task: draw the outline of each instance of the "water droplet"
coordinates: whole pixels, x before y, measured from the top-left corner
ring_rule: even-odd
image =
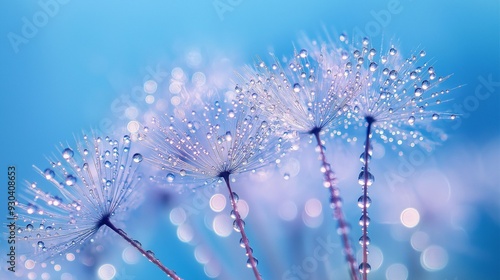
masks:
[[[366,37],[365,36],[362,40],[362,44],[365,46],[367,46],[369,43],[369,39]]]
[[[363,274],[368,274],[371,270],[371,266],[367,263],[361,263],[359,266],[359,272]]]
[[[391,80],[395,80],[397,78],[398,74],[399,73],[395,70],[392,70],[391,72],[390,70],[389,77]]]
[[[62,154],[63,158],[67,160],[73,157],[74,153],[72,149],[68,148],[67,148],[63,150]]]
[[[422,88],[416,88],[414,92],[414,93],[416,97],[420,97],[423,93],[424,92]]]
[[[361,216],[359,220],[359,224],[360,226],[364,226],[366,224],[367,227],[370,223],[370,219],[367,215],[366,217],[362,216]]]
[[[179,174],[182,176],[186,176],[187,173],[186,170],[182,169],[179,171]]]
[[[342,33],[339,37],[340,41],[343,42],[347,39],[347,38],[346,34]]]
[[[65,184],[68,186],[72,186],[76,183],[77,179],[73,176],[72,175],[68,175],[65,180]]]
[[[245,222],[242,220],[240,220],[241,224],[241,229],[238,222],[238,220],[235,220],[233,223],[233,228],[236,232],[240,232],[242,227],[243,229],[245,226]]]
[[[389,54],[392,55],[392,56],[397,54],[397,50],[395,48],[391,48],[389,51]]]
[[[423,50],[422,50],[419,55],[421,56],[419,57],[423,57],[426,56],[426,52]]]
[[[302,49],[299,54],[301,58],[305,58],[309,55],[308,54],[307,50],[303,49]]]
[[[237,203],[239,201],[239,197],[237,193],[233,192],[232,194],[233,194],[234,201]]]
[[[360,159],[361,163],[365,164],[365,154],[364,152],[360,155]],[[368,154],[368,158],[367,159],[369,163],[371,159],[370,151]]]
[[[410,116],[408,119],[408,123],[411,125],[413,125],[415,122],[415,117],[414,116]]]
[[[104,166],[107,168],[111,168],[112,167],[112,163],[109,161],[105,161]]]
[[[301,91],[301,87],[300,84],[296,83],[293,85],[293,90],[295,93],[299,93]]]
[[[410,74],[410,79],[414,80],[415,79],[419,76],[418,75],[416,71],[412,71]]]
[[[247,260],[247,266],[248,268],[252,268],[252,262],[250,258]],[[253,261],[256,267],[258,264],[258,260],[254,257],[252,257]]]
[[[28,231],[32,231],[33,229],[33,225],[31,224],[27,224],[26,227],[27,232]]]
[[[233,110],[229,110],[228,113],[228,117],[230,118],[234,118],[235,116],[235,114]]]
[[[175,175],[172,173],[168,173],[166,177],[167,181],[168,182],[170,183],[174,181],[175,179]]]
[[[362,247],[364,243],[367,247],[369,245],[371,240],[370,239],[367,235],[366,238],[363,238],[363,236],[359,238],[359,243]]]
[[[45,168],[44,175],[47,180],[53,179],[55,175],[54,171],[48,168],[46,170]]]
[[[137,163],[141,162],[143,160],[143,156],[139,153],[137,153],[133,155],[133,161]]]
[[[377,67],[378,67],[377,63],[373,62],[371,62],[369,66],[369,70],[372,72],[376,71]]]
[[[439,114],[436,114],[436,113],[432,115],[432,120],[438,120],[439,118]]]
[[[369,208],[371,204],[371,202],[372,202],[370,197],[368,196],[364,197],[366,196],[360,196],[358,200],[358,207],[362,209],[365,207],[365,203],[364,203],[366,199],[366,208]]]
[[[284,173],[284,177],[283,175],[284,180],[289,180],[290,178],[290,174],[288,173]]]
[[[38,245],[39,248],[43,248],[45,246],[43,241],[38,241],[37,245]]]
[[[430,86],[430,85],[429,81],[425,80],[422,82],[422,89],[427,90]]]
[[[373,183],[375,178],[374,177],[370,172],[366,171],[361,171],[358,177],[358,183],[362,186],[366,185],[365,184],[365,173],[366,175],[366,184],[367,186],[371,186]]]
[[[142,247],[142,244],[137,240],[133,240],[133,241],[138,247]]]
[[[235,87],[235,91],[236,93],[240,93],[242,91],[241,86],[240,88],[237,84]],[[218,106],[217,104],[216,106]]]
[[[225,135],[225,140],[229,142],[230,141],[232,140],[232,136],[231,131],[227,131]]]
[[[243,239],[244,238],[240,238],[239,245],[240,243],[240,247],[245,248],[245,243]]]
[[[147,250],[146,253],[153,257],[155,257],[155,255],[153,251],[149,250]]]

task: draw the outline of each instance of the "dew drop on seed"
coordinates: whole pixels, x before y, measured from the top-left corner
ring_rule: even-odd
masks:
[[[408,123],[411,125],[413,125],[415,122],[415,117],[414,116],[410,116],[408,119]]]
[[[37,245],[38,245],[39,248],[43,248],[44,246],[44,242],[42,241],[38,241]]]
[[[232,136],[231,131],[227,131],[225,135],[225,140],[229,142],[230,141],[232,140]]]
[[[73,157],[74,153],[72,149],[68,148],[67,148],[63,150],[62,154],[63,158],[67,160]]]
[[[73,176],[72,175],[68,175],[65,180],[65,184],[68,186],[73,186],[76,182],[77,179]]]
[[[422,50],[419,55],[421,56],[419,57],[425,57],[426,53],[424,50]]]
[[[414,80],[415,79],[419,76],[418,75],[416,71],[412,71],[411,73],[410,71],[410,79]]]
[[[416,97],[420,97],[423,93],[423,89],[421,88],[416,88],[414,92],[414,93]]]
[[[105,161],[104,166],[107,168],[111,168],[112,165],[110,161]]]
[[[430,86],[430,85],[429,81],[425,80],[422,82],[422,89],[427,90]]]
[[[369,70],[372,72],[376,71],[377,67],[378,67],[377,63],[373,62],[371,62],[369,66]]]
[[[143,156],[139,153],[137,153],[133,155],[133,161],[137,163],[141,162],[143,160]]]
[[[245,241],[244,243],[243,238],[240,238],[239,245],[240,243],[240,247],[245,248]]]
[[[179,174],[182,176],[186,176],[187,173],[186,170],[182,169],[179,171]]]
[[[436,113],[432,115],[432,120],[438,120],[439,118],[439,114],[436,114]]]
[[[48,168],[46,170],[45,168],[44,175],[47,180],[53,179],[51,178],[54,178],[55,174],[54,171]]]
[[[398,74],[399,73],[395,70],[392,70],[391,72],[390,70],[389,77],[391,80],[395,80],[397,78]]]
[[[391,48],[389,51],[389,54],[393,56],[397,54],[397,50],[395,48]]]
[[[26,227],[27,232],[28,231],[32,231],[33,229],[33,225],[31,224],[27,224]]]
[[[303,49],[302,49],[299,54],[301,58],[305,58],[309,55],[308,54],[307,50]]]
[[[299,93],[301,89],[300,85],[297,83],[296,82],[293,86],[293,90],[295,93]]]
[[[175,175],[171,173],[168,173],[166,177],[167,182],[171,183],[172,182],[175,180]]]

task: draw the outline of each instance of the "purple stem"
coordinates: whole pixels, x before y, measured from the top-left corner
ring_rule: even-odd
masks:
[[[370,143],[370,139],[371,129],[373,121],[371,118],[366,118],[367,123],[367,127],[365,143],[364,156],[364,174],[363,197],[363,202],[362,217],[363,221],[362,230],[362,259],[363,269],[362,276],[363,274],[363,280],[367,280],[367,273],[364,269],[368,264],[368,246],[367,242],[368,238],[368,213],[367,209],[368,193],[368,188],[369,172],[368,167],[369,161]]]
[[[240,231],[246,252],[247,256],[256,279],[259,280],[263,280],[257,268],[257,264],[253,256],[252,249],[249,244],[249,241],[245,232],[244,228],[243,221],[238,210],[236,201],[232,190],[230,186],[229,176],[229,172],[224,172],[221,177],[225,180],[230,196],[231,204],[234,211],[235,216],[235,220]]]
[[[331,169],[330,165],[327,161],[318,131],[313,133],[316,139],[319,149],[322,165],[325,170],[324,180],[329,184],[330,198],[332,204],[334,208],[334,218],[336,218],[338,222],[338,228],[339,232],[346,256],[347,261],[349,266],[351,279],[358,280],[358,274],[356,265],[356,261],[354,256],[354,252],[350,243],[348,235],[348,224],[343,213],[341,206],[340,190],[337,188],[335,180],[333,171]]]
[[[136,242],[126,235],[126,234],[123,230],[116,228],[110,221],[108,217],[103,223],[105,225],[115,232],[123,238],[130,244],[143,254],[146,258],[157,266],[163,271],[171,278],[177,280],[182,280],[174,271],[169,269],[163,265],[160,261],[149,252],[145,250]]]

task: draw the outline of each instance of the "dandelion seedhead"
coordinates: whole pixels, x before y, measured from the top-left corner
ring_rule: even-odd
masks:
[[[242,75],[246,82],[245,89],[237,86],[236,92],[245,90],[251,103],[263,110],[263,112],[280,121],[291,129],[303,133],[313,134],[317,132],[325,132],[329,130],[334,134],[341,132],[334,129],[343,125],[343,118],[348,109],[348,104],[359,90],[360,86],[347,70],[346,65],[339,53],[325,49],[319,52],[311,52],[307,49],[301,49],[290,59],[286,61],[287,66],[282,66],[276,57],[272,56],[273,61],[269,65],[263,61],[258,62],[255,69],[246,69]]]
[[[359,241],[362,248],[362,260],[359,266],[359,270],[365,280],[371,268],[368,262],[368,246],[370,242],[368,235],[368,228],[370,221],[368,214],[368,208],[371,204],[371,200],[368,194],[368,187],[374,183],[374,177],[370,172],[369,167],[372,151],[370,139],[373,133],[381,138],[384,143],[393,143],[399,145],[408,142],[411,147],[425,143],[422,131],[422,126],[418,127],[417,123],[422,125],[440,118],[454,119],[455,115],[439,110],[439,105],[447,99],[448,89],[439,90],[439,86],[450,76],[438,77],[430,62],[422,61],[426,55],[425,50],[404,59],[395,46],[391,46],[388,51],[378,50],[370,46],[369,39],[363,38],[359,48],[352,44],[348,44],[345,35],[341,35],[337,44],[343,58],[346,62],[346,67],[351,77],[355,77],[357,83],[361,85],[361,89],[351,101],[348,117],[356,127],[366,128],[365,147],[360,159],[363,165],[357,181],[362,187],[363,195],[357,200],[362,212],[359,222],[362,230],[362,235]],[[318,45],[317,41],[309,44]],[[319,45],[324,45],[329,43],[323,42]]]
[[[76,149],[68,148],[63,148],[61,156],[51,160],[51,167],[37,171],[52,185],[53,193],[48,192],[46,186],[42,187],[37,183],[31,183],[28,187],[28,194],[33,196],[28,198],[26,203],[19,203],[18,207],[26,211],[18,217],[27,225],[19,230],[21,239],[31,241],[35,255],[45,255],[52,257],[76,247],[80,247],[84,242],[92,238],[108,218],[121,219],[126,211],[137,203],[139,196],[137,189],[138,183],[141,178],[137,173],[137,169],[142,158],[141,154],[130,155],[130,138],[126,135],[120,142],[107,137],[103,139],[99,137],[91,138],[84,136],[83,141],[78,143]]]
[[[127,211],[137,205],[141,197],[141,192],[138,187],[141,177],[138,172],[139,163],[144,159],[140,153],[131,153],[131,138],[127,135],[120,141],[109,138],[89,137],[85,135],[82,141],[77,143],[76,148],[64,147],[59,158],[50,161],[51,167],[37,171],[52,185],[53,193],[35,183],[28,184],[28,193],[31,197],[26,199],[26,203],[18,203],[18,207],[26,211],[18,216],[25,226],[17,228],[21,241],[27,241],[31,245],[28,249],[35,258],[42,260],[60,255],[73,249],[77,250],[88,241],[93,241],[97,233],[102,234],[101,226],[105,226],[121,236],[145,255],[150,260],[160,267],[159,261],[152,258],[152,254],[145,251],[125,234],[123,230],[117,228],[112,221],[116,221],[124,218]]]
[[[246,76],[245,91],[251,103],[260,108],[272,118],[281,122],[290,129],[303,134],[309,134],[315,138],[324,180],[323,186],[329,189],[329,200],[333,209],[333,216],[338,222],[338,233],[340,234],[347,262],[349,266],[351,278],[357,280],[356,262],[348,234],[350,227],[345,218],[342,208],[342,201],[337,184],[336,176],[330,164],[326,159],[323,135],[327,132],[339,136],[343,134],[342,129],[346,122],[346,117],[350,103],[357,94],[361,86],[353,73],[349,71],[349,64],[345,62],[342,53],[333,48],[322,47],[322,48],[303,49],[296,51],[293,57],[287,61],[288,67],[282,67],[275,57],[270,67],[263,61],[259,62],[255,70],[246,70]],[[236,91],[243,91],[237,85]]]
[[[432,144],[437,139],[426,139],[423,133],[428,123],[440,119],[456,119],[455,115],[444,110],[440,105],[449,100],[450,89],[443,88],[441,84],[451,76],[438,76],[430,61],[425,61],[426,52],[421,50],[405,59],[393,44],[387,51],[376,49],[370,46],[369,39],[363,38],[360,49],[352,45],[346,47],[344,51],[348,54],[348,63],[352,72],[357,78],[362,87],[360,91],[352,101],[349,115],[353,120],[355,126],[365,128],[367,123],[373,125],[373,133],[385,143],[392,143],[399,146],[405,143],[412,147],[418,144]]]
[[[201,180],[201,185],[208,184],[214,181],[225,182],[228,189],[232,208],[231,216],[234,220],[234,229],[241,234],[240,244],[244,247],[248,258],[247,266],[253,270],[256,279],[261,279],[257,266],[258,261],[253,255],[253,250],[250,246],[244,229],[245,224],[239,213],[237,205],[238,195],[232,190],[229,176],[263,167],[275,161],[287,152],[291,145],[289,141],[290,135],[284,131],[281,135],[277,135],[278,128],[276,124],[269,121],[259,114],[259,108],[243,106],[244,100],[234,100],[228,103],[216,101],[204,106],[200,112],[192,111],[190,119],[186,118],[179,119],[173,116],[166,119],[167,125],[163,124],[162,120],[153,120],[154,127],[151,136],[150,147],[154,152],[151,161],[167,173],[165,179],[170,183],[184,183],[188,182],[196,184]]]
[[[217,101],[204,106],[200,112],[192,111],[191,115],[185,118],[179,118],[171,116],[166,119],[153,119],[153,126],[149,135],[149,146],[153,153],[150,160],[154,165],[159,166],[165,173],[167,183],[189,183],[205,185],[221,178],[226,174],[238,174],[265,166],[283,156],[290,148],[289,140],[293,135],[284,131],[280,136],[276,136],[277,125],[264,118],[256,108],[249,108],[236,101],[225,104],[222,102]]]

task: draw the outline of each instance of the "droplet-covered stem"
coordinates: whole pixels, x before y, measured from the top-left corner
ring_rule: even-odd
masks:
[[[367,210],[369,206],[368,187],[372,183],[373,179],[369,171],[369,165],[371,149],[370,140],[371,129],[374,119],[366,117],[367,126],[365,144],[363,156],[363,172],[362,170],[363,178],[362,190],[363,192],[361,201],[362,205],[362,213],[361,220],[362,234],[360,242],[362,247],[362,262],[359,268],[363,278],[363,280],[367,280],[368,276],[367,276],[370,271],[370,266],[368,262],[368,246],[370,242],[368,235],[368,227],[369,223],[368,210]]]
[[[152,253],[143,249],[137,242],[133,240],[129,237],[127,235],[124,231],[115,227],[107,217],[101,224],[105,225],[115,232],[123,238],[130,244],[143,254],[146,258],[157,266],[163,271],[172,279],[178,280],[182,280],[174,271],[169,269],[162,264]]]
[[[239,231],[241,235],[241,240],[244,246],[248,260],[247,264],[251,267],[255,276],[256,280],[263,280],[257,268],[257,260],[253,256],[253,251],[249,243],[246,233],[244,229],[244,222],[239,213],[237,206],[237,202],[235,198],[235,195],[232,190],[230,184],[229,177],[229,173],[223,173],[222,177],[226,183],[228,189],[232,207],[234,212],[235,218],[235,222]]]
[[[321,131],[314,131],[313,133],[316,139],[319,148],[320,158],[324,172],[324,180],[327,185],[330,192],[330,201],[333,208],[334,213],[334,217],[338,222],[338,232],[341,236],[341,240],[343,245],[349,267],[351,279],[358,280],[358,274],[356,268],[356,260],[354,256],[354,252],[349,240],[348,231],[349,233],[349,226],[345,218],[342,208],[342,201],[340,195],[340,190],[337,188],[335,175],[330,165],[327,161],[321,141],[319,133]]]

